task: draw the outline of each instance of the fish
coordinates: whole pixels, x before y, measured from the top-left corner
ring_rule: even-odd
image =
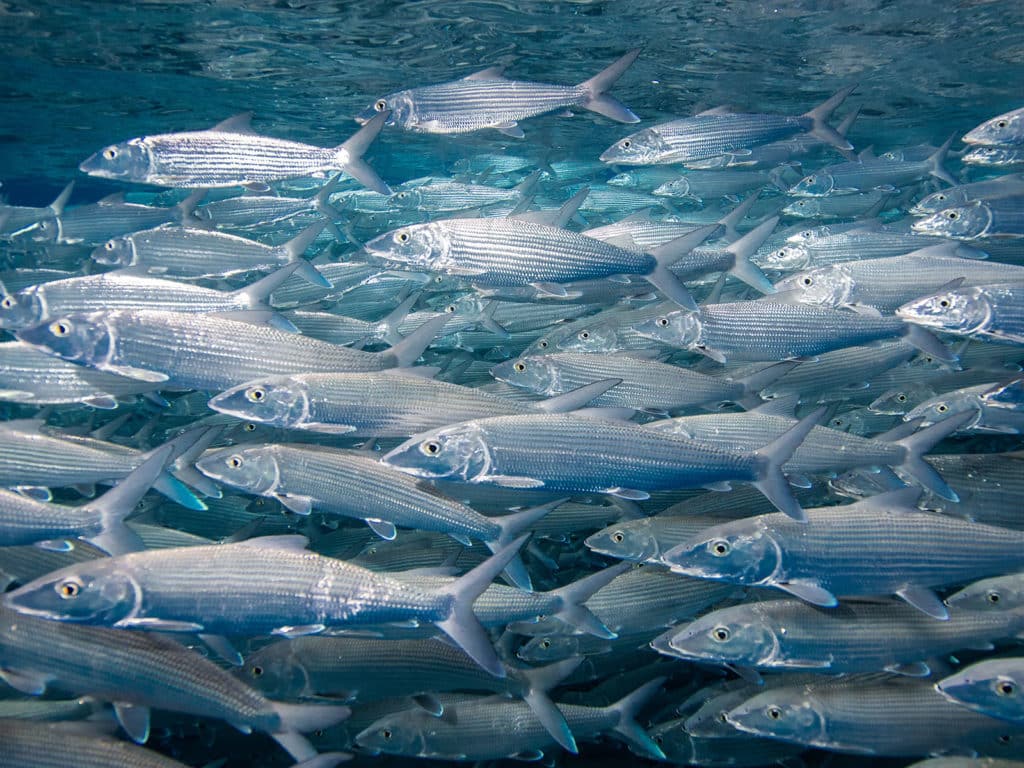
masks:
[[[1024,194],[986,200],[977,200],[965,205],[951,207],[917,220],[912,225],[913,231],[928,235],[970,241],[982,238],[1024,238]]]
[[[381,114],[370,120],[355,135],[336,147],[325,148],[259,135],[250,127],[252,114],[247,112],[233,116],[206,130],[145,136],[110,145],[88,157],[79,166],[80,170],[94,177],[177,188],[214,188],[252,185],[258,188],[270,182],[299,177],[323,176],[332,171],[343,171],[368,188],[383,194],[391,194],[390,188],[362,158],[383,127],[388,115]]]
[[[991,717],[1018,723],[1024,722],[1024,707],[1022,703],[1022,687],[1024,683],[1024,662],[1019,658],[997,658],[974,663],[936,683],[936,689],[954,702]]]
[[[807,522],[797,523],[778,512],[712,527],[666,553],[663,559],[676,571],[686,575],[724,580],[745,585],[774,587],[812,604],[830,608],[839,604],[839,597],[874,596],[892,594],[939,621],[948,619],[949,611],[932,589],[1014,570],[1020,565],[1019,532],[970,522],[918,510],[913,504],[921,493],[916,488],[887,492],[846,506],[818,508],[807,513]],[[963,545],[966,540],[987,555],[973,558]]]
[[[789,515],[799,519],[804,515],[779,470],[823,413],[815,412],[796,424],[783,435],[754,450],[724,450],[709,444],[656,432],[628,422],[554,414],[502,417],[474,420],[415,436],[382,457],[383,463],[423,479],[454,479],[467,483],[516,488],[542,488],[558,491],[592,491],[635,500],[647,499],[651,490],[705,486],[733,480],[751,483]],[[573,456],[575,461],[567,464],[561,457]]]
[[[505,79],[502,67],[490,67],[455,81],[398,91],[377,99],[355,118],[365,125],[381,114],[387,113],[386,122],[408,131],[444,134],[461,134],[491,128],[513,138],[523,138],[525,134],[518,125],[521,120],[570,107],[580,107],[622,123],[636,123],[641,120],[623,104],[606,93],[639,56],[640,49],[632,49],[595,76],[574,86],[554,85]]]
[[[965,144],[1002,147],[1011,147],[1024,145],[1024,108],[1019,108],[996,116],[987,120],[964,134],[962,140]]]
[[[930,194],[915,203],[908,211],[911,215],[922,215],[939,212],[953,206],[964,205],[978,199],[990,199],[1021,194],[1024,190],[1024,174],[1008,174],[991,179],[962,184]]]
[[[965,285],[961,282],[958,286],[906,302],[894,310],[897,316],[923,327],[932,328],[960,336],[985,338],[1007,343],[1021,343],[1024,339],[1024,280],[1005,280],[1016,273],[1008,272],[1001,276],[991,275],[979,285]]]
[[[694,161],[742,151],[800,134],[810,134],[842,150],[850,150],[854,147],[825,122],[853,90],[853,86],[843,89],[814,109],[798,117],[752,113],[733,113],[722,110],[710,110],[689,118],[683,118],[645,129],[618,141],[600,155],[601,162],[618,165],[649,165]]]
[[[213,634],[280,634],[288,637],[322,632],[329,626],[382,623],[415,619],[434,623],[486,670],[498,678],[506,674],[486,634],[471,610],[473,601],[510,562],[526,538],[522,536],[487,561],[443,589],[425,591],[353,565],[307,551],[305,536],[266,536],[230,544],[145,551],[73,565],[43,577],[3,596],[3,604],[21,613],[59,622],[68,621],[125,629]],[[233,610],[225,610],[225,595],[229,595]],[[251,611],[255,605],[263,606],[258,614]]]

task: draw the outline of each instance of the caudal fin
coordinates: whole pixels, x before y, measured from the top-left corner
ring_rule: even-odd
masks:
[[[437,591],[451,599],[448,615],[434,623],[485,670],[496,677],[502,678],[506,676],[506,671],[494,648],[486,631],[473,611],[473,602],[488,588],[499,573],[506,568],[528,537],[524,535],[449,585]]]
[[[779,220],[779,216],[774,216],[763,222],[739,239],[728,246],[727,251],[733,255],[734,259],[733,266],[728,269],[729,273],[753,288],[763,294],[771,294],[776,292],[775,288],[762,271],[750,259],[760,246],[764,243],[774,230]]]
[[[560,608],[553,615],[568,624],[587,634],[606,639],[613,639],[618,635],[606,626],[603,621],[583,604],[602,588],[634,566],[629,562],[621,562],[590,575],[577,580],[555,591],[560,600]]]
[[[564,748],[572,754],[577,754],[578,750],[574,737],[562,713],[550,698],[548,692],[576,670],[583,661],[583,656],[575,656],[544,667],[534,669],[512,670],[513,674],[524,682],[525,690],[520,694],[551,736]]]
[[[790,486],[782,470],[782,466],[789,460],[828,409],[822,407],[802,419],[773,442],[755,451],[755,455],[762,457],[765,461],[761,476],[753,485],[759,490],[780,510],[792,518],[801,522],[806,522],[806,514],[792,493]]]
[[[423,353],[440,332],[449,319],[449,315],[445,314],[431,319],[425,322],[414,331],[389,349],[378,354],[384,355],[393,367],[407,367],[412,365]]]
[[[492,519],[500,528],[499,535],[494,539],[484,541],[493,554],[498,552],[518,537],[531,529],[534,524],[554,509],[566,502],[569,498],[562,498],[551,502]],[[529,574],[521,558],[517,554],[503,572],[506,579],[513,585],[525,590],[532,591],[533,587]]]
[[[593,77],[581,83],[579,87],[584,90],[588,98],[582,105],[586,109],[605,116],[613,120],[624,123],[638,123],[641,119],[621,102],[606,93],[638,57],[641,49],[637,48],[630,51],[624,55]]]
[[[954,132],[935,153],[928,158],[929,170],[930,175],[943,181],[955,187],[958,183],[957,180],[944,168],[944,163],[956,134]]]
[[[658,262],[650,274],[645,275],[646,279],[669,299],[688,310],[697,310],[697,305],[690,293],[678,278],[668,268],[705,241],[721,228],[721,224],[713,223],[696,229],[648,252]]]
[[[622,737],[636,754],[659,760],[667,760],[663,752],[641,725],[637,722],[636,718],[640,711],[660,689],[667,678],[659,677],[646,683],[607,708],[618,716],[613,731]]]
[[[391,111],[385,111],[378,114],[364,125],[360,130],[336,149],[337,163],[339,167],[366,187],[381,194],[392,195],[392,190],[368,163],[361,158],[382,129]]]
[[[825,102],[802,116],[812,120],[812,128],[807,132],[822,141],[842,150],[849,151],[853,149],[853,145],[830,125],[827,122],[834,110],[839,107],[857,86],[855,85],[840,90]]]
[[[960,498],[946,483],[933,466],[924,461],[923,456],[943,439],[977,416],[973,410],[952,415],[939,422],[893,442],[905,448],[905,459],[898,467],[903,470],[924,487],[942,497],[955,502]]]

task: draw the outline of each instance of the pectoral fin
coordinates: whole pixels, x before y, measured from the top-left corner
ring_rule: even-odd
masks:
[[[835,595],[819,585],[805,581],[792,581],[783,583],[777,583],[775,586],[807,602],[824,607],[834,607],[838,605],[838,601]]]
[[[925,587],[909,586],[895,592],[899,597],[912,606],[925,613],[939,620],[949,620],[949,615],[947,607],[933,591]]]
[[[150,731],[150,711],[148,707],[125,703],[114,703],[114,709],[117,720],[132,740],[139,744],[144,744],[148,739]]]

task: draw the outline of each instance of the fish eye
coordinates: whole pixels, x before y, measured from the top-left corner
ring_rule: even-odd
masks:
[[[108,240],[104,245],[105,250],[109,251],[113,251],[116,246],[114,240]]]
[[[730,638],[731,634],[729,629],[724,626],[717,626],[712,631],[712,638],[719,642],[725,642]]]
[[[544,340],[543,340],[538,343],[539,348],[544,349],[548,347],[548,342]]]
[[[579,338],[582,340],[586,340],[590,338],[590,332],[585,330],[579,333]]]
[[[1008,124],[1006,120],[999,120],[995,125],[999,128],[1003,128],[1007,127],[1007,123]]]
[[[59,320],[61,321],[56,321],[49,326],[49,330],[54,336],[63,337],[71,333],[72,327],[71,323],[66,320]]]
[[[996,591],[989,591],[986,595],[986,601],[993,605],[996,605],[1000,602],[1001,598],[1000,594]]]
[[[660,317],[656,319],[656,324],[660,327],[666,327],[669,325],[669,321],[667,317]]]
[[[610,537],[613,542],[619,544],[623,542],[625,537],[621,531],[615,531]]]
[[[440,443],[434,440],[428,440],[421,443],[420,448],[421,452],[428,456],[435,456],[440,453],[441,449]]]
[[[632,144],[631,140],[627,139],[624,139],[621,143],[621,147],[625,149],[628,149]]]
[[[451,304],[444,308],[445,313],[449,313],[450,314],[455,313],[457,308],[454,304]]]
[[[386,740],[390,740],[393,735],[391,730],[386,728],[381,730],[381,736]]]
[[[947,199],[945,195],[941,193],[937,193],[935,199],[940,202],[944,201]]]
[[[387,107],[387,103],[385,99],[380,99],[374,103],[374,109],[379,112],[384,111]]]
[[[253,387],[245,391],[245,398],[254,403],[258,403],[264,400],[266,396],[266,390],[260,387]]]
[[[399,199],[404,199],[408,197],[408,193],[405,191],[403,191],[398,193],[396,197]]]
[[[804,277],[801,281],[804,286],[809,287],[813,285],[813,279],[809,277]]]
[[[997,695],[1004,697],[1011,697],[1016,695],[1017,691],[1017,686],[1012,680],[999,680],[994,683],[993,687]]]
[[[256,430],[256,423],[249,422],[244,425],[243,429],[248,432],[252,432]]]
[[[722,557],[728,554],[731,550],[730,544],[727,541],[719,539],[710,543],[710,550],[713,555],[717,557]]]
[[[905,403],[907,401],[907,397],[906,395],[901,393],[902,394],[897,395],[896,400],[901,403]]]
[[[782,710],[778,706],[770,705],[765,710],[768,717],[773,720],[777,720],[781,719],[782,715]]]
[[[3,307],[5,309],[9,309],[15,306],[15,300],[10,296],[5,296],[0,303],[0,307]]]
[[[67,580],[58,585],[57,589],[58,593],[62,599],[72,599],[78,596],[81,591],[81,585],[79,582],[72,580]]]
[[[946,218],[953,221],[959,218],[959,213],[956,211],[950,211],[946,213]]]
[[[117,157],[118,153],[116,147],[108,147],[102,153],[104,158],[108,160],[113,160]]]
[[[264,674],[264,670],[261,666],[257,665],[251,668],[251,675],[255,678],[260,678]]]
[[[656,744],[661,745],[664,743],[663,737],[659,734],[654,736],[653,739],[654,740]]]
[[[434,278],[434,282],[439,284],[443,282],[443,278],[444,279],[442,275],[439,275]]]
[[[949,409],[947,405],[945,404],[941,404],[936,407],[936,410],[940,413],[946,413]]]
[[[395,241],[400,244],[404,244],[410,241],[410,234],[406,231],[403,230],[396,233],[394,237]]]
[[[1011,741],[1011,736],[1007,734],[1000,734],[997,738],[1001,744],[1009,744]]]
[[[941,299],[938,303],[941,308],[949,308],[951,303],[948,299]]]
[[[227,466],[233,469],[237,469],[243,467],[244,461],[241,455],[236,454],[229,457],[226,461]]]
[[[318,737],[323,737],[325,733],[326,732],[322,729],[317,729],[312,732],[314,736]]]
[[[514,371],[519,372],[524,372],[526,369],[526,365],[521,362],[516,362],[513,366]]]
[[[551,641],[549,639],[545,638],[538,644],[544,649],[548,649],[551,645]]]

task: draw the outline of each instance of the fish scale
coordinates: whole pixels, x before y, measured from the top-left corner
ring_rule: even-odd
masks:
[[[64,727],[59,723],[39,723],[22,720],[0,720],[0,741],[4,746],[0,759],[0,768],[65,768],[70,765],[86,768],[108,768],[113,765],[125,768],[186,768],[184,764],[156,752],[105,736],[98,727],[94,735],[86,735],[83,731]]]

